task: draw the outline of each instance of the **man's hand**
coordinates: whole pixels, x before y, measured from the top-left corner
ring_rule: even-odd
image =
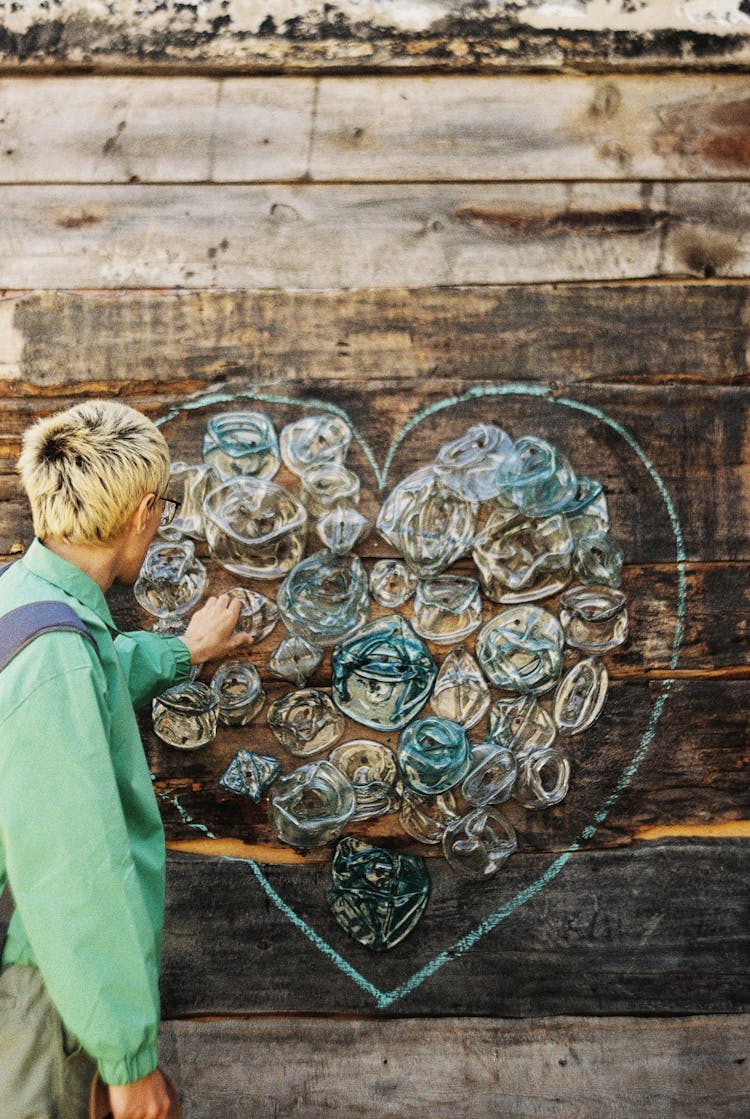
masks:
[[[159,1070],[155,1070],[153,1073],[128,1085],[110,1086],[108,1090],[112,1119],[169,1119],[171,1102],[163,1076]]]
[[[253,639],[248,633],[234,633],[234,628],[237,623],[242,605],[239,599],[225,594],[218,597],[209,597],[204,605],[192,616],[184,634],[180,637],[190,650],[191,664],[200,664],[249,647],[253,644]]]

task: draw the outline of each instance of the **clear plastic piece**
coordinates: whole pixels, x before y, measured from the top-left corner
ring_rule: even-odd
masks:
[[[570,763],[555,747],[545,747],[540,749],[530,750],[521,755],[518,760],[518,776],[513,793],[513,799],[526,808],[539,810],[551,807],[561,802],[568,793],[570,774]]]
[[[558,515],[536,520],[510,515],[503,510],[491,516],[482,532],[478,534],[474,542],[473,555],[485,594],[493,601],[507,603],[536,600],[557,593],[569,582],[573,549],[573,541],[565,517]]]
[[[243,587],[232,587],[226,593],[232,597],[238,599],[242,604],[236,630],[252,635],[256,643],[272,632],[278,622],[278,609],[276,603],[259,592]]]
[[[329,760],[344,772],[354,786],[356,803],[353,821],[379,816],[395,810],[401,801],[396,786],[398,771],[395,756],[388,746],[372,740],[358,739],[342,743],[330,753]]]
[[[598,480],[588,477],[579,477],[576,494],[564,508],[564,513],[574,540],[590,532],[608,532],[610,527],[610,518],[607,501],[601,484]]]
[[[361,839],[346,836],[337,846],[332,863],[331,883],[328,900],[333,916],[348,935],[367,948],[378,951],[390,949],[402,941],[415,927],[424,912],[429,897],[429,880],[423,860],[419,856],[404,855],[372,845]]]
[[[553,720],[534,695],[529,694],[514,698],[502,697],[493,704],[488,717],[488,737],[490,741],[508,748],[517,754],[533,749],[551,746],[556,736],[556,727]]]
[[[318,646],[325,647],[342,641],[359,629],[367,620],[370,604],[368,577],[361,561],[356,555],[337,555],[326,550],[321,550],[297,564],[282,583],[277,596],[277,604],[284,623],[291,632],[305,637]]]
[[[435,716],[428,716],[415,721],[401,732],[398,745],[398,762],[404,783],[411,791],[423,796],[435,796],[446,792],[461,783],[471,765],[471,751],[464,729],[452,721]]]
[[[311,517],[319,517],[337,505],[341,504],[354,506],[359,502],[360,490],[360,481],[358,476],[341,464],[333,463],[321,463],[307,469],[301,476],[301,498]]]
[[[353,786],[340,769],[324,759],[303,764],[288,775],[277,779],[271,797],[273,827],[278,838],[289,845],[305,849],[322,846],[337,839],[355,811],[356,803]]]
[[[441,575],[418,582],[412,616],[413,628],[423,637],[438,644],[451,644],[463,640],[482,623],[482,605],[479,583],[474,578],[448,575]]]
[[[484,502],[498,496],[503,490],[502,476],[513,448],[513,440],[495,424],[482,423],[471,427],[460,437],[442,446],[437,457],[437,470],[443,480],[467,499]]]
[[[580,582],[586,584],[601,584],[619,588],[622,580],[623,557],[617,544],[607,532],[593,531],[584,535],[576,542],[573,563],[574,573]]]
[[[206,497],[203,504],[206,536],[212,557],[229,571],[249,579],[275,579],[285,576],[302,557],[306,540],[307,514],[301,502],[287,490],[271,481],[243,476],[234,479],[212,490]]]
[[[560,674],[563,654],[563,631],[556,617],[539,606],[526,604],[513,607],[500,612],[480,630],[476,643],[476,655],[481,668],[490,681],[499,687],[513,692],[539,694],[554,688]]]
[[[421,796],[405,788],[402,793],[399,820],[405,832],[419,842],[430,845],[435,845],[439,843],[448,824],[459,818],[460,814],[455,794],[451,791],[432,797]]]
[[[404,563],[399,560],[391,559],[384,559],[376,562],[373,567],[370,576],[370,588],[372,596],[377,603],[387,609],[395,609],[404,604],[414,595],[418,582],[418,578],[416,574],[408,569]]]
[[[399,615],[388,615],[368,624],[354,637],[334,650],[332,656],[332,696],[339,709],[356,721],[374,729],[389,730],[399,729],[409,722],[425,703],[432,689],[437,671],[433,658],[408,621]]]
[[[280,763],[273,757],[257,754],[242,748],[219,779],[220,786],[233,795],[244,797],[256,804],[259,804],[268,788],[272,785],[281,772]]]
[[[133,589],[137,602],[152,615],[164,620],[167,626],[191,611],[202,598],[208,584],[208,577],[205,566],[195,555],[193,540],[158,541],[149,546],[139,575]]]
[[[494,743],[483,743],[472,748],[472,766],[462,785],[462,793],[468,803],[477,806],[504,802],[510,797],[516,781],[518,769],[517,759],[512,750]]]
[[[463,877],[480,880],[493,876],[507,861],[517,848],[517,837],[512,825],[499,810],[488,807],[477,807],[447,827],[442,838],[443,850],[447,861],[453,870]]]
[[[617,589],[603,585],[582,585],[573,587],[561,594],[559,614],[565,637],[565,641],[569,646],[591,654],[603,654],[624,643],[628,635],[628,616],[625,593]]]
[[[242,475],[248,475],[260,478],[272,478],[280,468],[280,457],[278,440],[272,421],[262,412],[238,411],[218,414],[210,418],[207,424],[203,445],[203,457],[205,462],[213,466],[224,479]]]
[[[476,660],[468,650],[462,646],[449,652],[442,663],[436,679],[430,702],[433,710],[437,715],[457,723],[466,729],[475,725],[485,713],[490,703],[490,695],[489,688]]]
[[[356,544],[367,535],[371,527],[371,522],[357,510],[341,504],[336,504],[319,518],[316,524],[316,532],[325,547],[336,554],[343,555],[350,553]]]
[[[210,687],[218,695],[219,705],[219,719],[222,724],[230,726],[247,725],[260,711],[266,698],[257,668],[246,660],[231,660],[221,664],[212,677]]]
[[[222,481],[217,471],[208,464],[187,464],[183,462],[173,462],[170,469],[170,488],[181,494],[179,510],[169,525],[159,529],[159,533],[163,538],[171,540],[186,536],[201,540],[205,539],[205,531],[203,509],[203,501],[207,493]]]
[[[154,730],[158,737],[169,745],[182,750],[190,750],[202,747],[213,741],[216,735],[219,707],[218,696],[208,687],[200,682],[177,684],[152,700],[152,714]]]
[[[554,696],[553,709],[555,722],[561,733],[568,735],[578,734],[590,727],[600,715],[606,698],[608,687],[608,674],[606,668],[598,658],[590,657],[579,661],[562,677]]]
[[[344,419],[333,415],[313,414],[304,417],[298,421],[288,424],[282,429],[280,439],[280,448],[282,459],[289,470],[300,476],[312,466],[327,463],[342,464],[346,458],[352,437],[351,429]]]
[[[303,689],[287,693],[272,703],[268,709],[267,722],[282,745],[293,754],[304,757],[328,748],[342,737],[345,722],[328,695],[317,689]]]
[[[525,436],[518,439],[509,458],[506,479],[513,503],[528,517],[541,518],[560,512],[574,500],[578,491],[578,481],[569,462],[555,446],[536,436]]]
[[[391,492],[382,506],[377,521],[378,532],[399,552],[410,568],[423,578],[437,575],[467,552],[474,537],[478,503],[466,499],[446,484],[430,466],[408,476]]]
[[[323,649],[313,645],[302,637],[295,635],[290,635],[282,640],[269,659],[269,668],[272,673],[285,679],[301,687],[322,663],[325,654]]]

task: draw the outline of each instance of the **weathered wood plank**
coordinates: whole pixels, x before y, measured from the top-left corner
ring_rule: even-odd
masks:
[[[747,130],[750,101],[744,75],[669,75],[588,77],[569,75],[454,77],[323,78],[316,87],[312,78],[66,77],[0,80],[0,182],[173,183],[287,181],[378,181],[650,179],[734,179],[746,176],[750,167]],[[53,100],[60,108],[52,117],[47,110]]]
[[[682,528],[687,558],[693,561],[743,561],[750,558],[750,528],[747,499],[747,390],[738,386],[581,384],[570,389],[570,399],[595,413],[563,407],[541,396],[505,395],[496,399],[481,392],[504,389],[502,383],[484,386],[458,378],[426,379],[418,386],[408,381],[320,381],[309,387],[299,378],[300,405],[264,404],[278,427],[301,414],[306,399],[329,401],[344,410],[382,467],[394,439],[402,438],[418,409],[440,409],[410,430],[397,449],[384,491],[412,470],[433,458],[441,444],[480,420],[496,420],[515,437],[532,431],[548,438],[569,454],[575,468],[602,480],[608,496],[617,533],[630,563],[673,562],[677,554],[674,531],[655,481],[623,437],[596,416],[599,410],[635,437],[672,497]],[[200,455],[203,428],[209,412],[227,408],[228,404],[215,404],[184,413],[163,427],[175,459],[195,462]],[[27,398],[8,402],[5,411],[7,438],[0,446],[8,469],[14,465],[20,432],[35,415],[64,404]],[[22,507],[11,500],[3,510],[0,537],[4,553],[28,536],[28,521]],[[349,460],[363,479],[362,511],[376,513],[378,500],[372,469],[360,444],[353,445]],[[149,391],[128,396],[131,403],[153,416],[164,416],[168,406],[164,398]],[[266,387],[282,399],[295,385],[281,380]],[[466,390],[468,397],[452,403]]]
[[[677,675],[738,675],[750,669],[750,636],[746,620],[750,611],[750,572],[746,564],[730,563],[688,564],[686,570],[687,609]],[[627,595],[630,620],[630,636],[627,644],[606,660],[611,680],[635,681],[674,675],[671,669],[678,593],[678,576],[674,564],[646,565],[625,565],[622,585]],[[108,596],[121,628],[149,628],[154,620],[138,607],[129,588],[115,586]],[[211,561],[206,548],[199,544],[198,553],[208,565],[211,593],[220,593],[241,581]],[[356,549],[369,570],[374,558],[396,554],[378,536],[371,534]],[[267,676],[267,662],[284,629],[278,627],[253,649],[252,657],[262,674]],[[455,572],[475,576],[474,563],[468,559],[455,566]],[[252,584],[274,598],[279,584],[256,582]],[[373,617],[386,613],[384,608],[372,603]],[[497,609],[496,604],[484,603],[486,616]],[[445,650],[434,645],[433,652],[441,658]],[[320,669],[314,678],[319,682],[326,677]],[[315,550],[315,543],[310,541],[309,551]],[[409,606],[401,610],[409,614]]]
[[[204,182],[227,179],[270,180],[300,179],[306,172],[312,117],[314,84],[312,79],[258,79],[240,82],[195,78],[106,78],[88,76],[79,78],[7,79],[0,81],[0,182]],[[49,112],[51,102],[59,108],[52,116]]]
[[[638,184],[561,185],[543,183],[518,187],[366,186],[295,187],[291,186],[203,187],[7,186],[0,188],[0,285],[7,288],[167,288],[287,287],[309,289],[404,285],[641,278],[660,274],[661,245],[667,220],[677,217],[664,209],[664,188],[656,188],[653,204],[645,204]]]
[[[189,1119],[274,1119],[281,1114],[292,1119],[381,1119],[425,1114],[440,1119],[475,1119],[479,1115],[511,1115],[516,1119],[547,1119],[551,1114],[577,1119],[746,1119],[750,1025],[744,1016],[702,1017],[680,1019],[556,1018],[519,1021],[480,1019],[322,1021],[313,1017],[256,1021],[170,1022],[163,1024],[159,1043],[163,1064],[179,1086]],[[283,1075],[269,1054],[283,1053]]]
[[[750,164],[747,130],[750,108],[747,79],[738,75],[720,77],[671,75],[587,77],[537,75],[530,77],[481,78],[389,77],[375,80],[325,79],[320,81],[310,167],[311,179],[368,180],[569,180],[639,178],[743,178]]]
[[[248,72],[341,69],[355,70],[414,69],[470,70],[578,68],[651,68],[668,65],[699,68],[740,66],[748,60],[748,30],[744,10],[711,0],[678,4],[670,0],[651,0],[641,5],[615,8],[604,0],[592,0],[584,9],[547,2],[518,4],[495,0],[479,8],[468,0],[442,0],[416,5],[394,3],[389,0],[340,0],[322,7],[290,0],[274,4],[273,9],[244,0],[226,6],[219,0],[199,4],[168,0],[150,0],[137,6],[112,6],[92,0],[60,0],[50,9],[45,0],[17,4],[4,0],[0,11],[3,21],[0,58],[6,66],[29,69],[78,66],[123,69],[187,66]]]
[[[6,289],[55,288],[331,288],[630,280],[658,277],[712,276],[742,278],[750,275],[750,184],[558,183],[517,184],[266,186],[145,186],[0,186],[0,285]]]
[[[674,685],[650,751],[611,812],[598,828],[594,843],[599,848],[628,844],[642,828],[731,823],[750,819],[750,799],[746,774],[749,760],[747,711],[750,682],[690,679]],[[237,840],[246,845],[245,854],[270,863],[330,861],[331,848],[300,854],[289,849],[273,835],[267,799],[259,807],[226,793],[218,787],[218,779],[241,747],[279,758],[283,772],[291,772],[301,761],[283,749],[266,723],[266,707],[248,728],[220,728],[214,743],[192,754],[172,750],[154,735],[149,711],[143,713],[140,723],[150,767],[155,776],[168,838],[177,842],[201,840],[207,832],[221,840]],[[511,800],[502,807],[518,833],[520,851],[560,851],[576,840],[615,791],[640,748],[661,686],[613,682],[600,720],[583,735],[557,741],[571,765],[570,793],[560,806],[540,812],[525,810]],[[439,849],[428,849],[409,839],[395,814],[347,827],[347,834],[363,835],[376,841],[385,837],[400,849],[431,857],[440,855]],[[364,737],[380,740],[396,751],[399,733],[372,732],[347,719],[342,741]],[[266,686],[269,703],[293,687],[270,680]],[[325,667],[313,682],[327,690],[331,678]],[[468,735],[474,744],[483,741],[484,721]]]
[[[346,292],[206,291],[175,293],[47,291],[0,299],[0,391],[16,400],[27,395],[142,391],[158,377],[158,388],[178,398],[219,381],[270,387],[282,379],[292,390],[326,381],[401,379],[450,387],[453,380],[548,382],[567,387],[582,381],[738,382],[747,380],[750,349],[750,288],[744,284],[670,283],[522,287],[389,289]]]
[[[576,854],[539,892],[462,954],[456,954],[439,970],[386,1007],[390,1016],[438,1015],[655,1014],[747,1011],[750,996],[747,910],[750,843],[726,840],[691,844],[650,844],[627,851]],[[164,1018],[207,1013],[375,1013],[374,996],[347,976],[284,916],[261,888],[250,867],[240,862],[171,854],[168,861],[167,913],[162,993]],[[480,885],[459,882],[442,861],[430,861],[431,897],[422,920],[411,935],[387,953],[371,953],[347,937],[330,914],[325,897],[330,872],[326,866],[264,868],[271,888],[368,982],[385,992],[393,991],[547,871],[549,858],[530,854],[509,861],[498,876]]]

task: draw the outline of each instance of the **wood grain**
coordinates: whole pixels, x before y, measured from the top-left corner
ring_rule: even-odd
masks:
[[[648,844],[629,850],[577,853],[545,887],[462,955],[457,953],[437,972],[387,1008],[387,1016],[602,1014],[741,1013],[748,1009],[747,877],[750,846],[745,840]],[[201,1014],[319,1013],[377,1013],[373,996],[358,986],[282,915],[259,885],[250,867],[241,862],[173,854],[169,858],[162,999],[164,1018]],[[392,991],[549,870],[549,856],[523,855],[509,861],[498,876],[482,884],[460,883],[442,860],[430,860],[431,897],[421,923],[401,944],[385,953],[372,953],[347,937],[330,914],[325,897],[330,872],[327,866],[263,868],[274,891],[364,977],[383,991]]]
[[[170,1022],[161,1027],[160,1046],[163,1063],[180,1087],[189,1119],[247,1119],[271,1119],[281,1114],[292,1119],[345,1119],[352,1114],[368,1119],[428,1114],[439,1119],[474,1119],[478,1115],[511,1115],[516,1119],[547,1119],[552,1114],[573,1119],[722,1119],[745,1119],[748,1085],[747,1060],[750,1028],[744,1016],[731,1015],[713,1019],[705,1016],[680,1019],[610,1018],[532,1018],[526,1021],[451,1018],[384,1021],[322,1021],[313,1017],[246,1021]],[[268,1054],[284,1053],[284,1076]]]
[[[48,291],[0,298],[0,394],[13,398],[2,403],[29,416],[34,406],[19,399],[31,395],[63,396],[116,392],[119,396],[146,392],[148,387],[176,400],[217,383],[271,388],[280,381],[293,390],[327,381],[340,385],[398,379],[452,389],[454,382],[514,380],[569,387],[581,382],[737,383],[747,381],[750,346],[750,287],[736,283],[663,282],[522,287],[382,289],[346,292],[238,291],[163,293]]]
[[[507,180],[728,179],[746,177],[750,164],[747,129],[750,106],[745,78],[738,75],[670,74],[661,75],[440,77],[312,78],[60,77],[0,80],[0,183],[42,183],[229,183],[272,181],[354,182]],[[61,107],[52,117],[46,111],[52,100]]]
[[[653,744],[592,841],[599,848],[628,844],[642,828],[655,826],[717,825],[750,819],[750,796],[747,789],[749,680],[691,679],[675,683]],[[180,842],[204,839],[206,831],[220,839],[239,840],[247,846],[246,855],[271,863],[310,863],[331,861],[331,847],[299,853],[277,840],[271,826],[269,796],[258,806],[220,790],[217,781],[240,747],[278,758],[285,774],[302,762],[280,746],[261,713],[248,728],[219,728],[215,742],[189,755],[164,745],[153,733],[149,711],[139,721],[151,770],[155,777],[168,839]],[[616,795],[646,734],[650,712],[662,686],[612,683],[601,719],[584,734],[557,743],[572,764],[570,791],[561,805],[540,812],[525,810],[511,800],[502,807],[518,833],[521,851],[560,851],[576,840],[610,797]],[[405,834],[396,813],[347,827],[346,832],[377,840],[385,838],[402,850],[439,858],[440,850],[421,846]],[[396,751],[399,733],[371,732],[347,719],[342,741],[364,737],[380,740]],[[269,703],[292,688],[288,685],[268,683]],[[483,721],[468,735],[474,744],[483,741]]]
[[[630,280],[658,277],[708,276],[746,278],[750,272],[749,183],[545,183],[432,185],[224,186],[219,193],[211,186],[5,186],[0,189],[0,286],[9,289],[58,288],[290,288],[301,289]]]
[[[348,415],[380,464],[384,464],[392,440],[401,436],[419,408],[432,408],[467,391],[470,397],[440,410],[412,429],[399,446],[384,490],[435,456],[440,445],[480,420],[495,420],[515,437],[531,431],[548,438],[569,455],[576,469],[600,479],[606,488],[617,537],[622,541],[627,560],[632,563],[675,562],[676,550],[674,531],[655,481],[622,435],[588,412],[572,409],[541,397],[518,395],[498,397],[477,395],[485,386],[455,378],[444,381],[426,379],[419,387],[400,381],[319,381],[310,388],[279,382],[266,387],[283,398],[289,390],[300,392],[301,405],[264,404],[278,427],[303,413],[305,399],[333,403]],[[743,561],[750,558],[750,529],[747,500],[747,390],[741,386],[580,384],[566,396],[586,408],[600,409],[635,438],[672,496],[682,528],[687,558],[692,561]],[[213,404],[183,413],[163,427],[175,460],[196,461],[200,454],[203,427],[210,412],[226,408],[227,404]],[[27,398],[8,402],[6,414],[5,466],[13,468],[21,430],[42,410],[51,411],[61,405]],[[6,553],[29,536],[29,522],[22,503],[9,500],[1,512],[0,549]],[[379,500],[371,466],[359,444],[352,447],[349,461],[363,479],[362,511],[375,515]],[[145,392],[129,396],[129,402],[153,416],[163,416],[175,396],[166,401],[145,384]]]

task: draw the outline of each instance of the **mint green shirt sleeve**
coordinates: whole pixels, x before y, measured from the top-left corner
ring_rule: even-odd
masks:
[[[168,637],[144,631],[118,633],[114,640],[115,650],[126,678],[133,706],[138,709],[172,685],[185,679],[190,671],[190,653],[184,642],[178,637]]]
[[[128,785],[149,780],[144,758],[120,747],[113,766],[112,721],[104,672],[94,653],[74,634],[54,634],[37,640],[45,643],[43,672],[36,668],[34,690],[27,690],[18,705],[5,710],[0,725],[0,840],[16,905],[11,933],[26,938],[51,997],[65,1023],[96,1062],[106,1083],[128,1083],[152,1072],[157,1062],[156,1043],[159,1019],[158,979],[160,963],[159,887],[146,890],[141,868],[164,841],[161,825],[147,804],[140,815],[134,809],[126,821]],[[145,670],[141,677],[137,663],[143,654],[153,661],[151,643],[128,645],[131,674],[143,695],[148,691]],[[13,669],[23,670],[22,659],[40,655],[33,645],[17,657]],[[174,656],[174,650],[165,646],[165,661]]]

